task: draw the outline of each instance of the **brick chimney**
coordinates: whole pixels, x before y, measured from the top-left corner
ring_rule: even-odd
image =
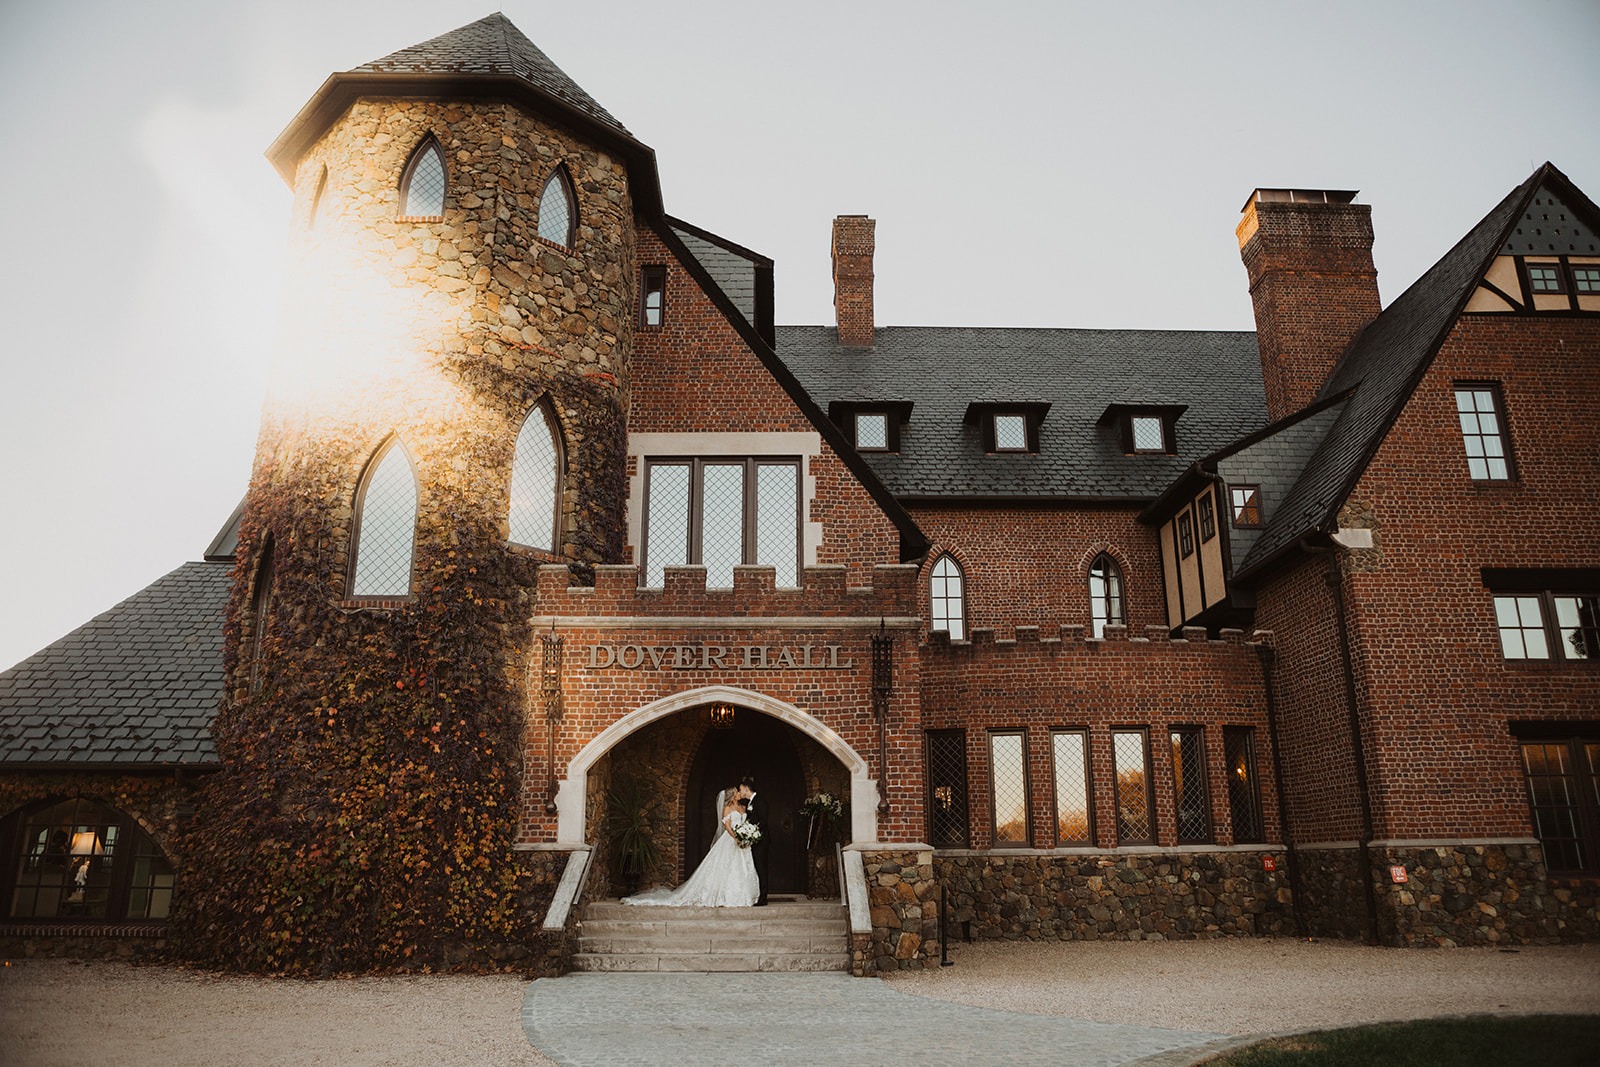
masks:
[[[874,338],[873,261],[875,245],[875,220],[863,215],[842,215],[834,218],[832,234],[832,264],[835,293],[834,300],[840,345],[857,347],[872,346]]]
[[[1269,420],[1275,421],[1309,404],[1350,342],[1381,310],[1372,255],[1373,235],[1370,206],[1354,204],[1355,191],[1258,189],[1251,193],[1236,231],[1253,301]]]

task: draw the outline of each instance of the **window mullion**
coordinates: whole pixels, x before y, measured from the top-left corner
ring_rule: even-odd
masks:
[[[758,562],[756,544],[757,523],[759,519],[758,506],[758,461],[752,458],[746,460],[743,480],[742,525],[742,564],[752,564]]]
[[[703,560],[701,545],[703,530],[703,512],[704,506],[703,487],[704,461],[698,458],[691,460],[691,473],[688,548],[688,564],[701,564]]]

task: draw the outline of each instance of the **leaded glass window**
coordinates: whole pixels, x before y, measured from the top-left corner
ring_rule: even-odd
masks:
[[[1082,730],[1056,730],[1051,734],[1054,784],[1054,797],[1057,846],[1092,844],[1093,834],[1087,732]]]
[[[883,412],[858,412],[855,416],[855,442],[858,449],[871,450],[885,450],[889,448],[888,425],[888,415]]]
[[[1091,564],[1089,575],[1089,589],[1091,605],[1092,635],[1096,638],[1103,637],[1106,625],[1125,625],[1126,621],[1120,568],[1107,553],[1099,553]]]
[[[929,843],[937,847],[966,847],[968,843],[968,781],[966,757],[966,735],[963,729],[936,729],[925,733],[926,760],[929,792],[928,805]]]
[[[1155,837],[1151,800],[1147,736],[1143,729],[1113,730],[1113,748],[1118,844],[1153,844]]]
[[[776,586],[792,589],[800,584],[800,462],[793,458],[651,460],[646,464],[646,524],[643,574],[646,587],[661,587],[666,566],[698,563],[706,568],[708,588],[732,588],[734,566],[751,564],[774,567]]]
[[[946,630],[952,640],[963,640],[965,635],[964,616],[964,578],[961,568],[952,556],[945,554],[938,559],[932,568],[930,582],[930,601],[933,630]]]
[[[1028,438],[1026,416],[1019,414],[997,414],[993,417],[995,451],[1028,451]]]
[[[539,204],[538,237],[565,248],[573,247],[577,216],[575,200],[569,179],[564,168],[558,166],[552,173],[542,189]]]
[[[548,551],[554,551],[558,540],[560,490],[561,486],[561,455],[557,425],[549,409],[541,403],[528,414],[518,435],[513,459],[509,511],[510,541]]]
[[[991,778],[993,826],[993,840],[996,845],[1028,845],[1028,798],[1026,764],[1025,734],[1021,730],[990,733]]]
[[[1180,843],[1208,843],[1212,839],[1203,733],[1200,727],[1175,727],[1170,732],[1175,803],[1177,838]]]
[[[401,182],[402,215],[411,218],[440,218],[443,214],[447,183],[447,172],[442,151],[437,140],[430,136],[422,141],[409,162]]]
[[[403,447],[394,439],[381,449],[370,467],[358,494],[356,527],[351,594],[357,597],[401,597],[409,595],[417,513],[417,486],[410,462]]]
[[[1160,416],[1134,415],[1131,419],[1131,431],[1133,452],[1166,452],[1166,445],[1163,421]]]

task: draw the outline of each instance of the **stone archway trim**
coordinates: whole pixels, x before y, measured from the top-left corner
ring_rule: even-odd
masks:
[[[681,692],[651,702],[623,716],[586,744],[569,763],[566,776],[559,781],[556,799],[558,828],[556,848],[587,848],[586,805],[588,771],[625,737],[654,722],[701,705],[723,701],[779,719],[816,741],[841,762],[850,775],[851,789],[852,839],[857,842],[876,842],[877,836],[878,781],[868,777],[869,769],[865,759],[828,726],[796,706],[758,692],[725,685],[714,685]]]

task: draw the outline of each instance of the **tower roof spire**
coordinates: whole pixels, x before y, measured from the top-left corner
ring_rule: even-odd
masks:
[[[358,97],[393,97],[509,100],[535,113],[548,114],[614,151],[629,167],[635,204],[649,217],[661,214],[660,188],[653,150],[640,142],[613,116],[553,62],[502,14],[497,13],[347,71],[331,75],[268,149],[266,155],[286,181],[292,182],[300,157]]]
[[[353,72],[450,75],[496,75],[513,77],[568,104],[591,118],[627,136],[626,128],[553,62],[502,13],[497,12],[472,23],[353,68]]]

